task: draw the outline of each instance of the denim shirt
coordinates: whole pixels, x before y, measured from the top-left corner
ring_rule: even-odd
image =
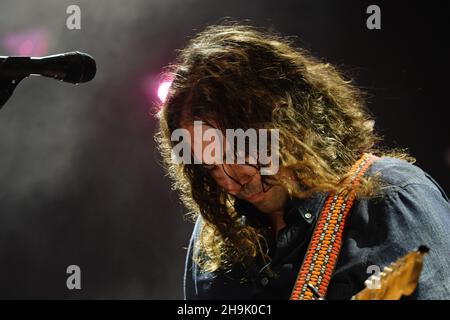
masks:
[[[326,299],[349,299],[364,288],[364,282],[371,274],[371,268],[375,266],[381,269],[410,251],[417,249],[421,244],[430,247],[430,252],[425,256],[423,268],[417,288],[412,295],[402,299],[450,299],[450,203],[445,193],[433,178],[418,167],[403,160],[389,157],[380,157],[366,171],[365,176],[380,173],[384,186],[380,195],[372,198],[361,198],[355,201],[346,222],[341,251],[326,294]],[[293,198],[287,201],[284,212],[286,227],[280,230],[276,239],[270,234],[268,221],[247,201],[237,201],[235,208],[242,215],[244,223],[256,224],[269,231],[265,235],[269,245],[269,254],[272,259],[268,265],[255,263],[245,269],[237,266],[226,272],[211,273],[202,271],[192,258],[199,251],[194,249],[202,221],[201,216],[197,219],[187,252],[184,279],[184,291],[185,299],[289,299],[295,281],[317,221],[323,207],[327,194],[319,193],[308,199]]]

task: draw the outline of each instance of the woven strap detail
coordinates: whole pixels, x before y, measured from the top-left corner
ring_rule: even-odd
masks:
[[[305,257],[296,280],[290,299],[293,300],[313,300],[318,296],[325,297],[328,285],[337,262],[339,253],[342,246],[342,238],[346,220],[355,198],[355,193],[352,189],[350,192],[338,194],[334,193],[330,193],[326,200],[313,234]],[[370,165],[377,157],[371,154],[366,153],[352,166],[350,178],[354,186],[359,185],[360,181],[359,177],[363,175]]]

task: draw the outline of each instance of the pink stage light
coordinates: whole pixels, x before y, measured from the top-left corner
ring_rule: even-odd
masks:
[[[160,101],[164,103],[167,97],[172,81],[167,81],[167,80],[160,83],[157,90],[157,95],[160,100]]]
[[[3,46],[7,52],[8,55],[19,56],[42,56],[48,54],[48,33],[43,29],[35,29],[31,30],[18,32],[12,32],[5,35],[2,40]]]

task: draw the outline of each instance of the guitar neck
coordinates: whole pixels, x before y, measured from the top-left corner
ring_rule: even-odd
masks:
[[[383,269],[383,270],[379,275],[375,274],[369,277],[365,282],[366,288],[361,291],[351,298],[354,300],[397,300],[404,296],[408,296],[412,294],[417,286],[422,269],[424,256],[430,250],[425,246],[421,246],[416,250],[411,252],[400,258],[396,261]]]

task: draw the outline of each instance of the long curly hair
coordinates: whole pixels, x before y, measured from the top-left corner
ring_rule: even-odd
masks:
[[[202,253],[197,261],[204,270],[212,272],[222,269],[226,270],[237,263],[245,264],[258,256],[268,261],[267,248],[262,231],[242,223],[234,207],[235,198],[222,189],[202,166],[190,164],[177,164],[172,161],[172,147],[171,134],[184,123],[196,119],[212,119],[222,128],[270,128],[279,130],[279,155],[280,167],[290,168],[297,178],[297,183],[278,179],[291,196],[306,198],[317,192],[343,192],[351,188],[346,175],[352,166],[365,152],[402,158],[413,162],[412,158],[402,151],[383,152],[375,147],[380,139],[374,132],[374,121],[366,109],[362,92],[335,67],[312,56],[305,50],[294,46],[293,40],[246,25],[233,22],[209,27],[189,41],[187,46],[181,50],[175,63],[166,69],[172,83],[167,98],[158,112],[159,130],[155,136],[165,166],[172,181],[173,190],[177,190],[191,217],[202,216],[203,222],[197,248]],[[375,195],[380,186],[376,179],[370,177],[363,180],[357,191],[358,197]]]

